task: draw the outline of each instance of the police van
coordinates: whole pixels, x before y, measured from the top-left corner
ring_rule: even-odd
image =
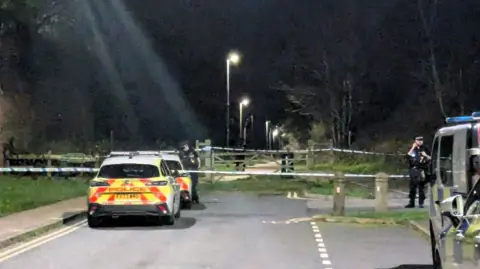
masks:
[[[475,112],[470,116],[464,116],[447,118],[446,125],[438,130],[435,135],[432,148],[432,161],[430,165],[430,203],[429,213],[430,238],[433,264],[435,269],[444,268],[480,268],[480,185],[478,181],[480,174],[480,112]]]

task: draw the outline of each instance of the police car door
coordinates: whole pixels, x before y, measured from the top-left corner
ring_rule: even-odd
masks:
[[[162,161],[161,164],[162,168],[165,172],[168,177],[170,182],[172,185],[174,189],[174,198],[175,196],[174,203],[174,208],[175,206],[174,212],[178,212],[176,211],[179,210],[180,206],[180,187],[176,180],[173,176],[170,169],[168,167],[165,162],[166,161]]]

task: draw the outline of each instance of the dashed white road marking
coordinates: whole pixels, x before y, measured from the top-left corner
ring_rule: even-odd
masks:
[[[288,192],[286,197],[289,199],[300,200],[317,200],[317,199],[305,197],[299,197],[298,193],[296,192]]]
[[[327,252],[327,250],[323,241],[322,235],[321,234],[319,230],[319,228],[315,222],[310,222],[312,229],[314,233],[314,237],[317,243],[318,251],[322,260],[322,264],[325,265],[330,265],[332,264],[330,260],[329,261],[329,256]],[[324,269],[333,269],[330,267],[326,268]]]

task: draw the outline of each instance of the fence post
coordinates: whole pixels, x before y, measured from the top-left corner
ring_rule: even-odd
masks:
[[[378,212],[384,212],[388,211],[388,175],[382,172],[375,175],[375,211]]]
[[[314,159],[313,152],[311,147],[308,147],[306,155],[306,165],[308,170],[313,170],[314,168]]]
[[[340,172],[335,173],[334,183],[333,208],[333,216],[343,216],[345,212],[345,175]]]
[[[100,167],[100,155],[97,153],[96,152],[95,159],[95,166],[93,167],[98,168]]]
[[[47,168],[53,167],[52,166],[52,160],[51,158],[52,152],[50,149],[47,153]],[[47,178],[51,178],[52,177],[52,173],[51,172],[47,172]]]

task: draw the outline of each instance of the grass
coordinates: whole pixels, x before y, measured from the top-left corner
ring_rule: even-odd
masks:
[[[0,176],[0,217],[17,212],[27,210],[46,205],[55,203],[60,201],[85,195],[88,187],[84,180],[67,180],[63,179],[57,180],[51,180],[44,178],[40,178],[37,180],[33,180],[29,177],[22,177]]]
[[[427,211],[423,210],[418,210],[412,209],[410,210],[393,211],[385,212],[367,212],[369,211],[361,212],[354,212],[345,214],[349,217],[368,218],[377,219],[392,219],[396,221],[404,221],[413,220],[417,221],[428,220],[429,216]]]
[[[234,171],[235,169],[235,164],[215,164],[215,170],[218,171]]]
[[[315,194],[332,195],[333,191],[333,184],[327,180],[318,183],[297,179],[287,179],[276,176],[258,176],[245,179],[241,179],[227,182],[205,183],[200,184],[199,187],[200,191],[230,191],[249,192],[265,194],[283,194],[289,192],[297,192],[300,196],[305,190]],[[369,190],[354,186],[347,185],[346,190],[346,195],[349,196],[364,198],[371,198],[371,194]]]

